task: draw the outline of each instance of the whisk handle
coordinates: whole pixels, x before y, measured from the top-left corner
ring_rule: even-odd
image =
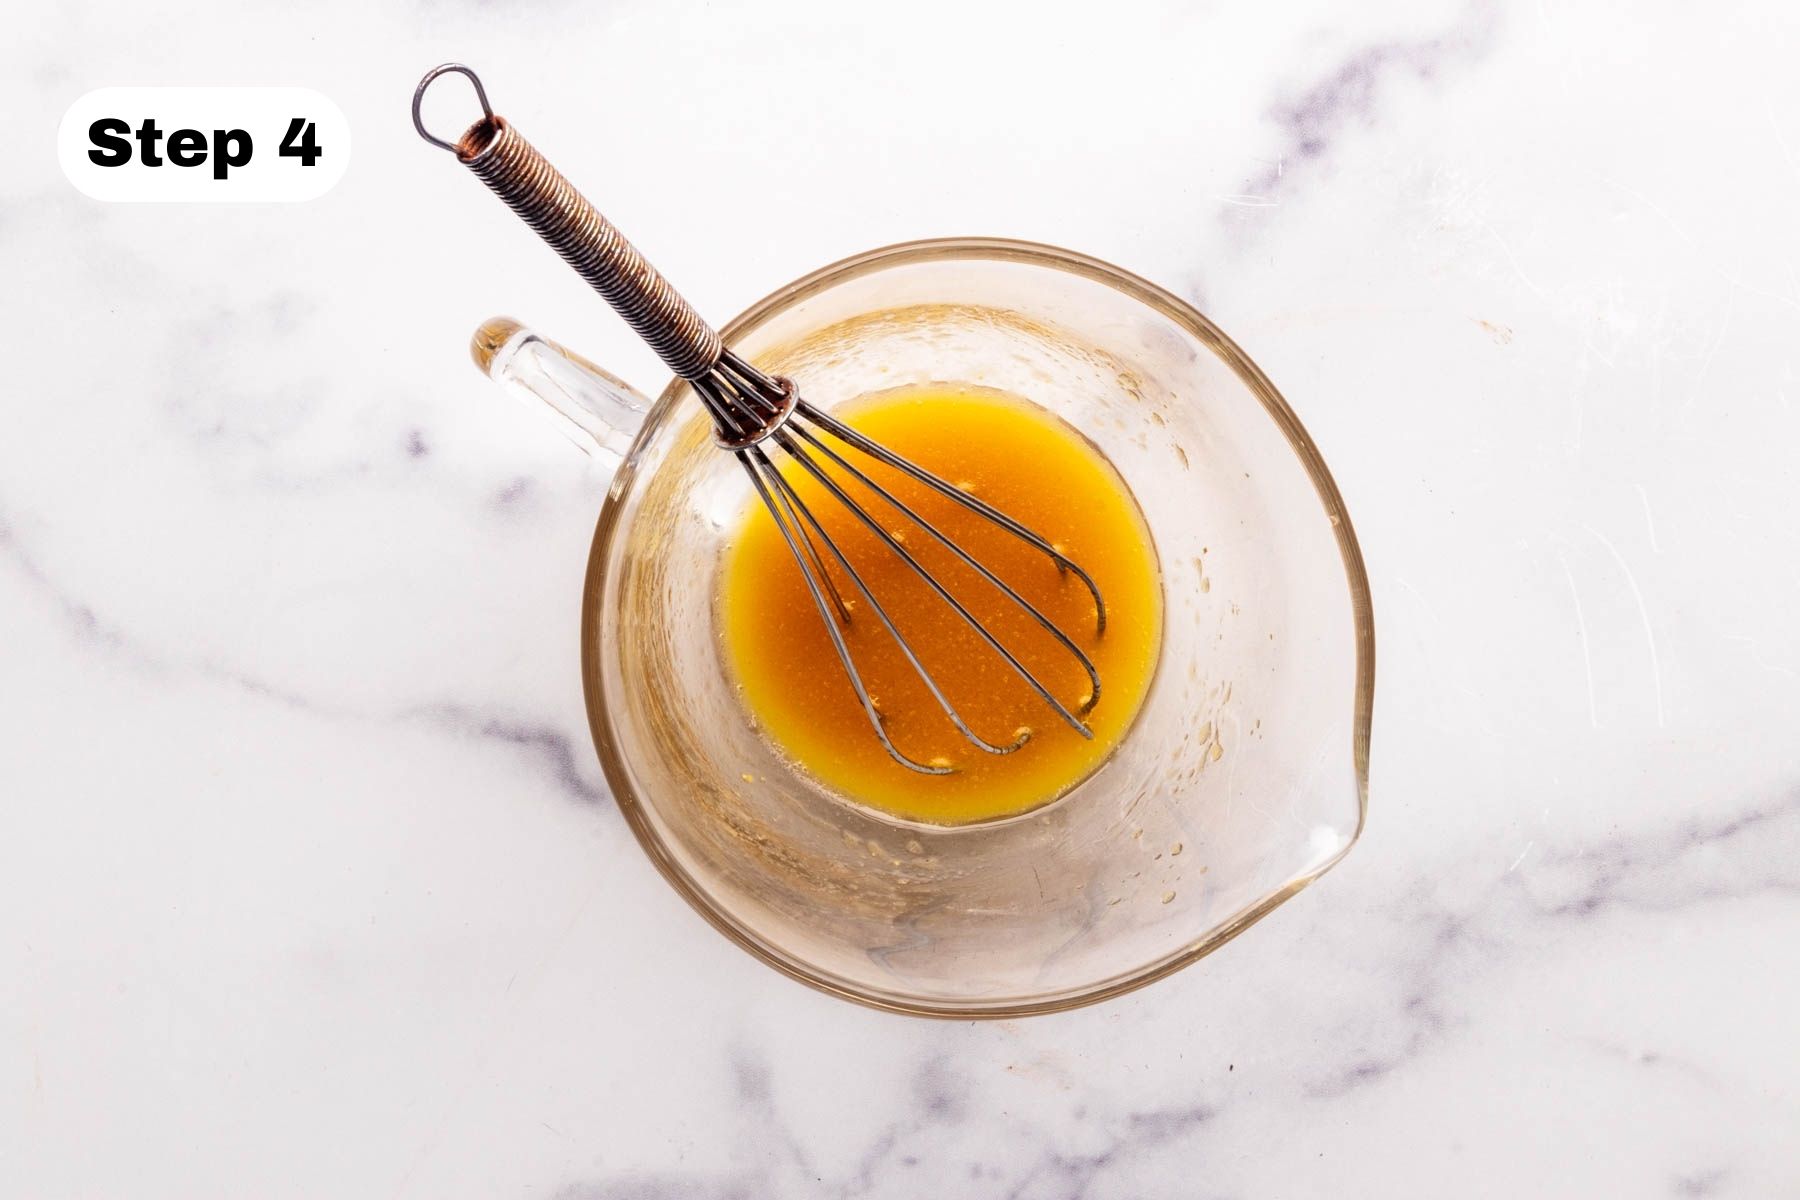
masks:
[[[719,335],[615,227],[505,119],[489,113],[467,130],[452,148],[458,157],[602,296],[678,375],[689,380],[703,377],[718,364],[724,349]]]

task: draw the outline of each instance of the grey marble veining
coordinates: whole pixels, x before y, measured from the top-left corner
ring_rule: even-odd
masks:
[[[1798,1192],[1800,936],[1800,566],[1793,504],[1800,387],[1800,86],[1788,60],[1800,21],[1788,6],[1462,3],[1042,5],[1029,23],[999,6],[660,5],[230,6],[200,0],[180,10],[82,2],[30,14],[0,49],[9,169],[0,175],[0,315],[13,335],[0,454],[0,1196],[700,1197],[1785,1196]],[[639,853],[591,753],[575,654],[580,582],[604,478],[468,368],[467,332],[509,311],[650,389],[656,365],[567,273],[411,134],[404,104],[421,69],[450,56],[478,63],[496,97],[706,310],[724,316],[820,262],[902,238],[982,232],[1054,241],[1116,261],[1198,302],[1269,371],[1331,462],[1369,559],[1380,645],[1369,832],[1341,867],[1219,954],[1151,988],[1074,1014],[983,1024],[906,1021],[817,996],[751,961],[687,910]],[[315,86],[349,114],[356,154],[340,187],[305,206],[200,209],[91,203],[59,177],[52,132],[71,100],[109,82],[230,79]],[[781,183],[731,199],[683,183],[682,164],[707,160],[728,178],[779,162]]]

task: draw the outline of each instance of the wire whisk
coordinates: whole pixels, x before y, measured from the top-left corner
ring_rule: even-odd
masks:
[[[992,506],[879,444],[803,399],[791,378],[766,374],[724,345],[719,335],[603,216],[507,120],[494,114],[480,79],[467,66],[451,63],[428,71],[415,90],[411,115],[421,138],[455,155],[575,269],[697,394],[715,426],[716,444],[739,461],[788,547],[827,630],[839,661],[873,731],[894,761],[918,773],[951,774],[950,764],[918,762],[894,745],[843,634],[853,615],[826,562],[835,563],[957,731],[972,745],[992,755],[1011,754],[1031,739],[1028,727],[1006,741],[989,740],[972,729],[926,667],[848,556],[768,452],[771,444],[842,505],[937,596],[1068,725],[1091,740],[1085,717],[1101,699],[1099,670],[1072,637],[1017,591],[865,469],[877,463],[926,487],[1043,553],[1058,570],[1078,579],[1093,598],[1096,635],[1106,631],[1106,609],[1100,590],[1089,574],[1048,540]],[[1031,618],[1077,661],[1089,679],[1089,694],[1073,708],[1065,703],[845,487],[847,481],[902,515]],[[446,73],[462,74],[472,83],[483,114],[453,143],[433,136],[422,123],[421,106],[429,85]]]

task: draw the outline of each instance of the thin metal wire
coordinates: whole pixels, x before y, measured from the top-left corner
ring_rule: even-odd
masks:
[[[694,386],[713,416],[720,435],[718,442],[721,448],[732,449],[741,463],[748,465],[741,452],[760,441],[751,422],[767,424],[766,412],[779,411],[768,405],[764,413],[759,413],[753,387],[746,380],[741,387],[726,386],[727,382],[715,374],[694,382]],[[829,595],[839,620],[847,627],[851,622],[851,610],[829,573],[805,523],[796,521],[800,544],[817,572],[817,578]],[[791,381],[779,380],[790,396],[795,394]],[[778,413],[784,421],[792,410],[791,402],[786,412]]]
[[[463,64],[447,63],[423,77],[413,97],[414,126],[425,141],[454,153],[595,288],[693,389],[715,424],[718,444],[741,464],[797,565],[858,703],[892,760],[914,771],[937,776],[953,772],[952,765],[915,761],[892,743],[880,707],[867,688],[844,635],[854,616],[829,566],[835,562],[959,734],[988,754],[1012,754],[1031,738],[1031,729],[1021,728],[1010,743],[992,742],[971,729],[857,569],[767,450],[770,441],[892,551],[1058,715],[1086,738],[1094,735],[1082,719],[1102,695],[1099,671],[1074,639],[1021,594],[872,476],[820,439],[814,429],[958,504],[1046,555],[1060,571],[1077,577],[1094,600],[1096,636],[1106,629],[1105,601],[1092,577],[1051,542],[1001,511],[858,432],[804,400],[791,380],[766,374],[724,346],[719,336],[618,231],[503,118],[494,115],[479,77]],[[808,447],[928,534],[1046,631],[1077,661],[1089,679],[1089,696],[1073,712],[808,451]],[[484,115],[454,144],[435,137],[424,127],[420,107],[429,84],[446,73],[462,74],[472,82]]]
[[[779,482],[781,477],[758,447],[748,451],[739,451],[736,456],[748,472],[763,502],[770,512],[801,569],[820,617],[824,622],[856,697],[876,735],[890,756],[898,763],[920,773],[938,775],[949,774],[954,769],[946,764],[920,763],[901,752],[892,742],[885,728],[885,721],[863,682],[841,632],[832,620],[821,591],[810,570],[799,554],[795,541],[783,516],[788,502],[783,498],[780,510],[756,465],[765,466],[771,477]],[[751,454],[760,461],[755,465],[751,463]],[[797,525],[798,521],[789,511],[788,516]],[[784,489],[777,487],[774,491],[784,494]]]
[[[799,414],[851,445],[995,523],[1050,557],[1060,570],[1066,570],[1076,575],[1090,592],[1096,607],[1096,633],[1104,634],[1106,627],[1105,604],[1099,588],[1085,570],[1058,550],[1049,541],[1007,515],[932,473],[915,465],[801,399],[797,407]]]
[[[769,461],[765,452],[758,447],[751,452],[765,468],[774,473],[774,477],[786,498],[785,503],[797,509],[843,569],[945,714],[966,739],[989,754],[1009,754],[1029,741],[1030,729],[1021,730],[1013,743],[1003,746],[988,741],[973,731],[944,694],[866,583],[816,517],[801,499],[793,486]],[[787,450],[804,466],[816,473],[817,467],[788,445]]]
[[[456,73],[465,76],[472,84],[486,120],[494,120],[494,114],[488,101],[482,82],[470,68],[460,63],[445,63],[427,72],[416,88],[412,103],[412,119],[416,130],[424,140],[447,151],[456,152],[457,146],[434,136],[424,126],[421,112],[424,95],[431,84],[445,73]]]
[[[1080,719],[1066,708],[1032,672],[990,631],[888,530],[857,503],[785,434],[777,434],[777,443],[905,563],[911,570],[1003,659],[1021,679],[1025,682],[1074,729],[1085,737],[1092,738],[1092,733]],[[1031,612],[1036,612],[1010,589],[993,580],[1009,595]],[[1085,662],[1087,658],[1077,650],[1075,654]]]
[[[1089,677],[1091,691],[1079,710],[1084,714],[1092,710],[1099,698],[1101,685],[1098,671],[1086,653],[1043,613],[924,517],[824,444],[802,426],[795,425],[793,431],[935,539],[1027,613],[1077,659]],[[909,563],[992,647],[1000,652],[1021,676],[1084,737],[1092,737],[1091,731],[1047,691],[1028,671],[887,532],[824,475],[808,464],[808,469]],[[777,435],[778,443],[787,448],[786,433]]]

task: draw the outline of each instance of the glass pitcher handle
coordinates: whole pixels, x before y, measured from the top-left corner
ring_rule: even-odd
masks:
[[[512,318],[494,317],[483,323],[471,338],[471,354],[477,367],[502,387],[547,416],[578,447],[610,468],[616,468],[623,460],[649,410],[651,401],[621,380],[559,344],[537,334]]]

